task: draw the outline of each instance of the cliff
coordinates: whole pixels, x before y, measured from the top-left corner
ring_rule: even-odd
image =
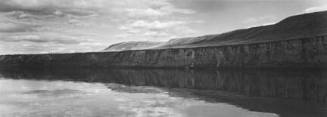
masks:
[[[70,67],[104,67],[108,68],[117,67],[149,67],[162,68],[166,67],[183,68],[282,68],[327,68],[327,36],[317,36],[315,37],[278,41],[259,43],[236,45],[189,48],[184,48],[149,50],[139,50],[115,52],[104,52],[84,53],[62,54],[50,54],[28,55],[6,55],[0,56],[0,67],[47,67],[51,68]]]
[[[4,68],[11,67],[45,67],[50,68],[73,67],[100,67],[104,68],[123,67],[138,67],[161,68],[327,68],[327,32],[326,30],[327,12],[316,12],[318,13],[307,14],[291,17],[284,20],[274,25],[262,27],[251,28],[223,34],[207,36],[197,40],[190,41],[186,41],[182,44],[168,43],[172,46],[167,46],[160,48],[141,50],[133,50],[114,52],[96,52],[84,53],[62,54],[17,55],[6,55],[0,56],[0,67]]]

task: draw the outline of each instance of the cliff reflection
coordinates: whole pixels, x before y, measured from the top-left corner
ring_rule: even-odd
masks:
[[[99,70],[83,69],[43,70],[37,70],[17,69],[15,70],[2,70],[1,73],[5,78],[22,79],[56,80],[73,80],[92,82],[115,83],[136,86],[152,86],[170,88],[180,88],[206,90],[215,90],[226,91],[248,96],[261,97],[273,97],[284,98],[299,99],[307,101],[311,101],[325,104],[327,100],[327,78],[326,80],[327,73],[323,71],[255,71],[251,70],[245,71],[208,71],[194,70],[190,71],[182,70],[137,70],[130,69],[120,70]]]
[[[111,69],[104,70],[94,69],[78,69],[44,70],[12,69],[10,70],[1,70],[0,74],[0,78],[21,79],[46,80],[57,80],[95,82],[108,83],[107,87],[114,91],[133,93],[154,93],[158,92],[156,88],[144,87],[145,86],[155,86],[167,91],[168,95],[190,98],[195,98],[211,102],[219,102],[233,104],[251,110],[262,112],[267,112],[276,113],[282,117],[303,117],[310,116],[323,117],[327,115],[326,107],[327,95],[327,72],[321,71],[308,71],[304,70],[290,71],[269,71],[265,70],[261,71],[256,70],[236,71],[194,70],[162,70],[158,69],[152,70],[146,69],[142,70],[126,69],[115,70]]]

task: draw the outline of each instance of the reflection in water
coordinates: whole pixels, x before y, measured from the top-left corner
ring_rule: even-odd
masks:
[[[76,112],[88,112],[88,114],[83,113],[83,116],[144,116],[191,116],[198,117],[202,116],[239,117],[247,116],[252,117],[274,117],[278,116],[285,117],[305,117],[309,116],[324,117],[327,115],[326,103],[327,99],[327,85],[326,72],[321,71],[223,71],[205,70],[207,71],[195,70],[134,70],[130,69],[126,70],[92,70],[88,69],[72,70],[19,70],[2,71],[0,77],[7,79],[0,80],[0,93],[10,97],[0,97],[0,113],[12,106],[11,103],[19,104],[20,109],[31,109],[25,112],[36,117],[36,113],[42,111],[46,112],[50,111],[57,116],[57,112],[63,113],[62,111],[67,112],[76,116],[81,113]],[[42,108],[38,106],[33,106],[23,107],[29,102],[35,101],[48,108]],[[86,110],[74,110],[74,107],[79,107]],[[61,102],[56,105],[52,105],[48,103]],[[21,100],[19,99],[22,94],[25,99]],[[65,114],[60,116],[70,116]]]

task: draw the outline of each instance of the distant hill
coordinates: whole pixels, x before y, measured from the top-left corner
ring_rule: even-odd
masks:
[[[136,42],[124,42],[111,45],[104,50],[107,51],[115,51],[130,50],[134,50],[147,49],[152,48],[159,47],[160,44],[163,44],[163,42],[154,42],[142,41],[138,42],[134,41]]]
[[[156,42],[132,42],[120,43],[112,45],[105,50],[109,50],[107,51],[116,50],[116,51],[125,50],[145,49],[156,48],[158,49],[163,48],[177,48],[192,47],[215,46],[224,45],[241,44],[261,42],[279,40],[293,39],[307,37],[311,37],[313,36],[327,34],[327,11],[321,11],[323,12],[318,12],[299,15],[289,17],[275,24],[271,25],[255,27],[246,29],[242,29],[229,32],[221,34],[200,36],[201,37],[191,37],[187,38],[173,39],[167,42],[160,43]]]

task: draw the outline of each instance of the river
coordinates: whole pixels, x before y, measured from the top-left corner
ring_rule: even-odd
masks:
[[[1,70],[0,75],[0,117],[327,117],[327,72],[318,70],[226,70],[199,70],[137,69],[109,69],[105,70],[93,69],[74,69],[48,70],[40,69],[36,70],[24,69],[16,69],[12,70]]]

